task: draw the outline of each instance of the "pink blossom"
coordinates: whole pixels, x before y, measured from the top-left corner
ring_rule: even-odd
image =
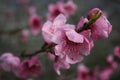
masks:
[[[108,55],[107,58],[108,66],[100,72],[100,79],[103,80],[109,80],[110,76],[117,67],[118,65],[114,60],[114,56],[112,55]]]
[[[57,56],[56,57],[54,65],[54,69],[58,75],[62,74],[60,72],[60,68],[65,69],[69,69],[70,67],[70,66],[65,60],[65,58],[61,58]]]
[[[16,68],[17,70],[17,68],[20,64],[20,59],[12,54],[13,53],[4,53],[4,54],[0,56],[0,60],[1,68],[6,71],[14,71]]]
[[[38,35],[38,34],[40,31],[42,25],[42,21],[40,17],[38,15],[34,14],[30,16],[29,23],[31,30],[31,31],[34,36]]]
[[[59,15],[55,18],[53,22],[49,21],[48,21],[43,25],[42,30],[42,34],[45,41],[45,42],[50,43],[51,43],[53,35],[54,35],[57,30],[61,27],[65,25],[66,21],[66,17],[63,15],[61,14]]]
[[[120,46],[116,46],[118,47],[115,47],[114,52],[115,55],[119,58],[120,58]]]
[[[54,61],[54,63],[53,67],[55,71],[58,75],[61,75],[60,69],[69,69],[70,67],[70,65],[65,61],[65,57],[61,58],[61,57],[54,55],[56,54],[50,53],[48,55],[50,59]]]
[[[56,38],[54,40],[55,43],[59,45],[56,45],[55,48],[55,53],[57,56],[61,56],[61,57],[65,56],[66,58],[66,62],[71,63],[69,64],[74,64],[81,61],[83,59],[82,55],[89,55],[91,49],[91,45],[88,39],[84,37],[84,35],[78,33],[73,29],[69,29],[65,30],[65,29],[62,31],[60,31],[55,34],[56,36]]]
[[[108,55],[107,58],[107,63],[108,63],[110,68],[115,69],[116,69],[118,65],[116,61],[114,60],[114,56],[112,55]]]
[[[114,71],[117,67],[117,63],[116,62],[112,62],[111,64],[100,72],[100,79],[103,80],[109,80],[110,76]]]
[[[66,59],[66,62],[69,63],[73,64],[78,62],[82,60],[82,56],[80,55],[88,55],[90,52],[92,46],[91,44],[92,42],[85,37],[84,34],[77,33],[75,30],[75,26],[70,24],[65,24],[66,20],[66,18],[61,14],[53,21],[53,25],[49,20],[47,23],[45,23],[42,29],[43,33],[43,36],[46,42],[48,43],[52,42],[58,44],[55,47],[55,54],[58,56],[64,57],[65,55]]]
[[[51,4],[48,6],[49,12],[47,15],[47,19],[50,20],[52,20],[56,17],[61,13],[63,13],[59,10],[61,9],[58,7],[62,6],[58,4],[60,3],[55,4],[57,5]]]
[[[110,33],[112,29],[112,25],[110,23],[107,19],[105,15],[103,13],[96,22],[91,26],[92,38],[94,40],[103,39],[108,38],[108,36]],[[95,8],[91,10],[88,15],[88,18],[91,19],[95,13],[100,12],[101,12],[101,10],[97,8]]]
[[[26,42],[28,39],[30,32],[29,34],[29,30],[25,29],[23,30],[22,31],[21,36],[21,40],[24,42]]]
[[[50,42],[57,44],[54,49],[55,49],[55,57],[56,55],[59,59],[56,61],[55,66],[54,68],[57,73],[60,74],[59,70],[60,68],[64,68],[66,66],[62,67],[61,65],[61,61],[62,59],[62,64],[68,64],[66,65],[70,64],[74,64],[81,61],[83,59],[83,55],[89,55],[90,51],[93,46],[93,44],[92,40],[89,39],[90,35],[89,37],[90,32],[89,30],[85,32],[79,33],[78,34],[75,30],[75,26],[70,24],[66,24],[66,19],[64,15],[61,14],[55,18],[53,22],[53,24],[51,21],[47,21],[43,26],[42,30],[43,36],[45,40],[48,43],[52,43]],[[82,21],[81,25],[83,25],[83,22],[86,22],[84,21]],[[52,59],[56,58],[52,56],[49,56],[53,58]],[[60,62],[59,60],[60,58]],[[64,60],[64,63],[63,62]]]
[[[97,67],[93,70],[88,69],[85,65],[81,64],[78,66],[78,80],[97,80],[98,76],[98,68]]]
[[[100,79],[103,80],[109,80],[109,78],[113,71],[111,68],[107,68],[105,69],[102,71],[101,71],[100,75]]]
[[[69,2],[63,4],[63,8],[60,7],[62,12],[67,15],[70,16],[68,15],[73,15],[75,12],[77,8],[76,4],[71,0],[67,1]]]
[[[90,80],[89,75],[88,77],[89,70],[85,65],[81,64],[78,66],[78,80]]]
[[[50,4],[48,8],[49,9],[49,13],[47,14],[47,18],[50,20],[52,20],[60,14],[62,13],[63,14],[67,17],[74,14],[76,10],[77,6],[76,8],[75,2],[74,4],[73,1],[69,0],[67,3],[59,2],[56,4]]]
[[[19,69],[16,73],[16,75],[20,77],[21,78],[26,78],[30,76],[36,77],[40,75],[42,70],[41,69],[41,65],[39,60],[37,56],[33,56],[33,57],[27,60],[24,60],[19,67]]]

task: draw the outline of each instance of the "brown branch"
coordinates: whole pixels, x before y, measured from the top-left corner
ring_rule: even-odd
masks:
[[[23,57],[30,57],[38,54],[44,52],[52,52],[53,48],[56,44],[52,43],[49,45],[46,43],[44,43],[40,50],[36,51],[32,53],[27,54],[29,53],[26,54],[25,51],[23,54],[22,52],[20,56]]]
[[[0,35],[14,35],[21,32],[23,29],[15,29],[17,30],[5,31],[0,31]]]

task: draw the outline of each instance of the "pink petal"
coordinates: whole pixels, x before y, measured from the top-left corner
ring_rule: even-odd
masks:
[[[66,32],[66,35],[69,40],[77,43],[83,43],[84,37],[83,39],[83,35],[79,34],[74,30],[70,30]]]
[[[72,54],[70,55],[66,55],[66,62],[70,64],[75,64],[83,60],[83,57],[81,55],[77,54]]]
[[[51,38],[53,34],[52,33],[51,26],[52,28],[52,22],[48,21],[43,25],[42,29],[42,33],[44,40],[48,43],[52,42],[51,41]]]
[[[60,72],[60,68],[67,69],[71,68],[70,67],[70,65],[66,62],[65,62],[64,58],[62,58],[58,57],[58,59],[54,64],[54,69],[58,75],[62,74]]]
[[[54,20],[53,25],[56,26],[60,26],[60,27],[65,24],[67,20],[66,21],[66,17],[62,14],[59,14]]]
[[[91,47],[92,47],[90,42],[89,42],[87,38],[84,38],[84,42],[79,46],[80,52],[82,54],[86,56],[90,54]]]
[[[61,28],[64,29],[66,31],[70,29],[76,30],[75,29],[75,25],[70,24],[66,24]]]
[[[62,50],[61,45],[56,45],[55,48],[55,55],[60,56],[61,56],[61,52]]]
[[[88,19],[83,17],[81,17],[79,23],[77,25],[77,29],[82,28],[84,24],[88,22]]]
[[[57,30],[54,34],[52,38],[52,42],[56,43],[57,44],[61,43],[61,42],[64,37],[64,33],[60,30],[58,32]]]

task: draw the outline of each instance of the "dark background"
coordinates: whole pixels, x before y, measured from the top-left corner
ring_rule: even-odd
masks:
[[[37,11],[38,15],[39,15],[43,18],[43,22],[46,22],[45,17],[48,11],[48,8],[47,8],[50,3],[55,3],[60,0],[29,0],[31,1],[26,5],[25,6],[20,4],[18,0],[0,0],[0,54],[2,54],[6,52],[11,52],[19,56],[22,50],[23,52],[24,48],[28,53],[33,52],[40,49],[41,46],[43,41],[40,34],[37,36],[33,36],[31,35],[26,43],[21,42],[20,37],[20,30],[25,28],[29,28],[28,23],[29,15],[25,12],[24,7],[27,6],[35,6],[35,4],[38,8]],[[108,39],[102,40],[95,42],[95,46],[92,50],[90,56],[85,57],[85,58],[82,63],[85,63],[88,67],[93,68],[98,65],[102,67],[106,66],[105,59],[106,61],[106,56],[113,53],[113,50],[115,46],[120,45],[120,0],[73,0],[77,5],[78,7],[75,15],[70,17],[68,21],[68,23],[71,23],[76,25],[80,18],[82,16],[86,17],[89,11],[93,8],[97,7],[107,13],[108,17],[108,19],[111,23],[113,27],[112,31]],[[63,76],[68,77],[74,77],[67,80],[76,80],[77,76],[77,63],[76,65],[72,65],[70,69],[68,70],[63,70],[61,71],[63,75],[62,76],[58,76],[55,72],[52,67],[52,61],[49,60],[46,53],[39,56],[41,57],[40,58],[41,62],[43,65],[43,72],[42,76],[39,77],[35,79],[35,78],[32,80],[63,80],[62,78]],[[12,73],[8,73],[1,71],[0,72],[1,73],[3,73],[0,76],[0,80],[25,80],[23,79],[19,79],[15,77]],[[120,69],[117,69],[111,77],[110,80],[120,80]],[[9,19],[9,13],[11,13],[12,12],[14,14],[13,19]]]

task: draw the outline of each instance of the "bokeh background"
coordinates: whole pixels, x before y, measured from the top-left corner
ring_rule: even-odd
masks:
[[[0,0],[0,54],[2,54],[6,52],[11,52],[18,56],[20,55],[20,54],[23,50],[27,50],[28,53],[30,53],[40,49],[41,45],[43,44],[43,40],[40,33],[38,36],[33,36],[31,35],[26,43],[21,42],[20,38],[21,30],[29,27],[28,23],[29,17],[25,10],[25,7],[37,6],[37,13],[42,17],[43,21],[44,24],[45,20],[46,22],[45,17],[48,12],[48,5],[51,3],[55,3],[61,0],[30,0],[28,4],[24,5],[20,4],[19,1],[20,0]],[[87,13],[93,8],[97,7],[104,11],[107,15],[108,19],[111,23],[113,27],[113,29],[108,39],[102,40],[95,42],[95,46],[92,50],[90,55],[84,58],[83,62],[80,62],[88,66],[88,67],[93,68],[98,65],[102,67],[106,66],[105,59],[106,61],[106,56],[113,53],[113,48],[118,45],[120,45],[120,0],[73,0],[77,5],[77,10],[75,14],[69,18],[68,23],[74,24],[76,25],[79,20],[81,16],[87,16]],[[62,75],[60,76],[57,75],[53,69],[53,62],[48,59],[47,54],[41,54],[40,57],[41,62],[43,65],[42,70],[43,68],[43,73],[40,77],[34,78],[32,79],[35,80],[76,80],[77,76],[77,65],[79,64],[73,65],[70,66],[72,67],[68,70],[62,70]],[[14,76],[13,73],[11,73],[0,71],[0,80],[23,80],[25,79],[20,79]],[[120,80],[120,68],[119,68],[110,76],[110,80]],[[66,79],[63,79],[63,77],[66,77]],[[62,0],[60,1],[64,1],[66,0]]]

